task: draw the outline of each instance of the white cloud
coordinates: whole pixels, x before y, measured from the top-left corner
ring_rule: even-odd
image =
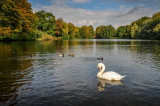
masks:
[[[121,10],[125,9],[125,5],[119,5],[119,9]]]
[[[67,6],[68,4],[72,4],[76,3],[77,4],[82,4],[91,2],[91,0],[51,0],[51,3],[57,6]]]
[[[56,6],[66,6],[68,4],[66,3],[70,1],[66,0],[52,0],[51,3]]]
[[[62,18],[67,22],[71,22],[78,26],[87,25],[93,25],[94,27],[95,28],[100,25],[113,25],[116,29],[118,26],[127,25],[136,20],[144,16],[151,16],[154,12],[158,12],[151,9],[142,7],[136,7],[128,9],[127,9],[123,7],[119,7],[122,8],[118,11],[108,10],[99,11],[101,10],[88,10],[77,8],[72,8],[68,6],[62,6],[62,7],[57,5],[54,5],[50,6],[45,6],[40,9],[36,8],[32,9],[35,11],[42,10],[42,9],[48,12],[52,12],[56,17],[57,18]],[[61,0],[63,1],[65,0]]]
[[[87,3],[91,1],[92,0],[72,0],[72,2],[77,3]]]

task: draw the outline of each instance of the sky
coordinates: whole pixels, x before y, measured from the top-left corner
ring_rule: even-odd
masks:
[[[34,12],[40,11],[41,10],[45,10],[46,12],[50,12],[54,14],[56,18],[63,18],[65,22],[70,22],[74,24],[79,27],[83,25],[92,25],[95,29],[97,26],[104,25],[111,25],[115,27],[116,28],[119,26],[128,25],[132,22],[145,16],[149,16],[150,17],[155,13],[160,11],[160,0],[28,0],[29,3],[31,3],[33,11]]]

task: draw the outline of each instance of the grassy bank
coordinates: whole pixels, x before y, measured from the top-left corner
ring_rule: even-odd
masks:
[[[0,36],[0,40],[3,41],[24,41],[39,40],[46,40],[44,41],[50,40],[54,40],[61,39],[50,35],[45,32],[39,31],[40,30],[36,30],[30,33],[26,34],[21,33],[20,35],[19,35],[15,33],[11,34],[13,35],[5,36]]]

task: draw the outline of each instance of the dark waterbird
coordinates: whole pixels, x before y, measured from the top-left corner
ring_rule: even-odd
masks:
[[[103,61],[103,57],[99,58],[96,59],[101,60]]]
[[[60,49],[58,49],[57,52],[62,52],[62,50]]]
[[[34,55],[30,54],[27,56],[32,58],[33,56]]]
[[[74,54],[69,54],[68,56],[72,57],[76,56]]]

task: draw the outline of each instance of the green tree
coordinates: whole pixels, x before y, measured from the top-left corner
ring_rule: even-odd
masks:
[[[94,35],[94,29],[92,25],[90,25],[89,28],[89,38],[92,39]]]
[[[55,17],[52,13],[46,12],[42,10],[43,11],[39,11],[34,14],[38,17],[38,21],[36,25],[38,30],[44,31],[53,36],[55,35],[54,28],[55,30]]]
[[[136,37],[138,30],[138,26],[135,22],[131,28],[131,38],[136,38]]]
[[[111,25],[106,26],[101,25],[100,27],[99,25],[96,29],[96,37],[98,38],[107,39],[111,38],[116,35],[116,31],[114,27]]]
[[[103,39],[106,39],[107,35],[106,28],[106,26],[102,25],[100,27],[99,25],[96,29],[96,38],[101,39],[99,38]]]
[[[85,25],[81,27],[80,28],[79,30],[80,36],[83,40],[84,39],[86,38],[87,28],[87,26]]]
[[[158,13],[153,14],[152,19],[155,20],[159,20],[160,18],[160,12],[156,12]]]
[[[119,26],[117,29],[116,33],[116,37],[125,38],[127,35],[127,27],[125,26]]]
[[[62,27],[63,25],[62,30],[62,37],[66,39],[70,39],[70,36],[68,35],[69,29],[68,24],[65,22],[61,23],[63,24]]]
[[[111,25],[110,25],[106,27],[107,33],[107,37],[110,38],[115,36],[116,35],[116,31],[115,28]]]
[[[74,24],[70,23],[68,23],[68,31],[69,29],[68,35],[72,38],[74,38],[76,33],[76,28]]]
[[[94,34],[94,31],[93,26],[89,25],[91,26],[87,26],[85,25],[81,27],[80,26],[79,32],[82,39],[89,39],[93,38]]]
[[[80,35],[80,29],[81,28],[77,27],[75,29],[75,38],[81,38]]]
[[[159,26],[160,22],[160,12],[156,12],[158,13],[153,14],[152,18],[147,19],[149,20],[144,21],[143,25],[139,33],[140,36],[141,34],[141,38],[144,39],[158,39],[156,40],[160,39],[160,30]]]

